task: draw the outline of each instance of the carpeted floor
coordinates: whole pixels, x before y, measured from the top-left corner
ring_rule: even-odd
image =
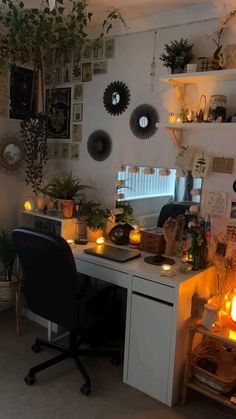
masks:
[[[109,359],[91,358],[83,360],[93,380],[93,391],[89,397],[84,397],[80,392],[80,387],[83,381],[73,361],[68,360],[39,374],[36,383],[32,386],[28,386],[22,381],[29,368],[56,354],[49,350],[45,350],[38,354],[33,353],[30,348],[36,336],[46,337],[46,330],[29,320],[23,319],[23,336],[17,337],[15,333],[15,322],[13,310],[8,310],[0,313],[0,419],[218,419],[233,417],[233,413],[229,416],[225,413],[220,413],[211,401],[194,392],[189,395],[189,402],[185,407],[177,406],[171,409],[140,392],[122,383],[122,366],[118,367],[112,366]]]

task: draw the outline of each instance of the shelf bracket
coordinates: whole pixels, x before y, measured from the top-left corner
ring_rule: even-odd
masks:
[[[178,150],[180,147],[181,131],[178,139],[176,133],[176,132],[177,131],[172,128],[166,127],[168,128],[166,128],[173,144],[176,149]]]
[[[172,79],[170,79],[170,83],[174,89],[175,94],[176,98],[181,105],[184,105],[185,91],[185,84],[179,83]]]

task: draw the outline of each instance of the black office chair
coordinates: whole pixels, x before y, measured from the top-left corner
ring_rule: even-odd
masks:
[[[93,336],[95,331],[97,337],[99,329],[104,334],[108,319],[111,315],[112,297],[116,289],[112,284],[99,287],[93,287],[83,292],[79,289],[75,261],[70,247],[66,241],[61,237],[27,228],[18,228],[13,231],[13,238],[18,256],[22,266],[25,298],[29,309],[40,316],[69,330],[69,344],[67,348],[40,338],[37,338],[31,349],[38,353],[43,345],[63,353],[30,369],[28,374],[25,378],[25,382],[30,385],[35,382],[35,374],[70,357],[74,359],[85,381],[80,390],[85,396],[91,392],[91,380],[78,356],[97,355],[119,357],[120,351],[116,348],[107,348],[100,350],[93,347],[88,349],[80,349],[81,343],[88,343]]]
[[[185,213],[193,203],[168,203],[170,204],[165,204],[162,208],[160,212],[157,224],[157,226],[162,228],[163,227],[166,220],[170,217],[171,217],[175,219],[178,215],[184,215]]]

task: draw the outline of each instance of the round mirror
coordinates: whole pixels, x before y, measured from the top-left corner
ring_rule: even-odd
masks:
[[[15,134],[6,134],[1,138],[0,147],[0,166],[1,170],[10,174],[13,174],[18,171],[23,162],[24,158],[24,148],[17,135]]]
[[[139,119],[139,124],[141,128],[145,128],[147,127],[149,122],[147,117],[145,116],[141,116]]]
[[[113,105],[117,105],[120,101],[120,96],[118,92],[114,92],[112,95],[112,103]]]

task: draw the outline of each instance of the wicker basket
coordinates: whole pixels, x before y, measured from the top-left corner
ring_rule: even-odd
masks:
[[[196,380],[206,386],[212,388],[215,392],[222,393],[229,393],[236,385],[236,376],[231,379],[223,379],[218,377],[215,373],[217,369],[220,357],[220,352],[219,347],[205,346],[200,346],[202,347],[197,347],[193,356],[191,364],[191,375],[194,380]],[[204,366],[208,366],[208,370],[202,367]]]
[[[162,228],[156,227],[141,231],[141,236],[140,249],[146,251],[160,255],[162,255],[165,251],[165,241]]]
[[[0,303],[9,303],[14,302],[15,298],[15,282],[11,281],[0,281]]]

